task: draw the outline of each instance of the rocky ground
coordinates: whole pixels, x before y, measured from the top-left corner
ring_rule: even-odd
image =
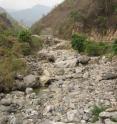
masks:
[[[27,64],[30,68],[31,72],[28,76],[24,77],[20,75],[17,79],[17,90],[13,91],[8,94],[0,93],[0,124],[92,124],[92,120],[98,115],[96,114],[98,110],[94,110],[95,106],[104,107],[100,110],[104,112],[99,113],[99,119],[93,124],[117,124],[117,62],[115,57],[110,61],[107,57],[103,56],[104,57],[89,57],[82,55],[80,55],[76,52],[71,49],[68,41],[64,41],[56,39],[57,43],[52,46],[45,48],[38,52],[36,57],[32,56],[26,57]],[[26,88],[25,92],[20,90]]]

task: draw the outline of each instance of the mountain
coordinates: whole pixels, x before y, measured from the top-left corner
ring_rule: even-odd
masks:
[[[9,12],[16,20],[26,25],[26,26],[30,26],[38,20],[44,15],[46,15],[49,11],[50,13],[51,8],[46,6],[41,5],[37,5],[33,7],[28,9],[17,11],[12,12],[12,11]]]
[[[38,34],[48,32],[48,28],[51,32],[51,33],[57,36],[64,38],[70,38],[73,32],[85,33],[86,34],[89,36],[97,36],[101,37],[104,35],[108,35],[111,33],[109,32],[114,33],[116,29],[117,21],[117,0],[66,0],[61,4],[59,5],[52,11],[46,16],[44,17],[33,25],[32,28],[33,33]]]
[[[0,32],[7,31],[10,29],[11,31],[16,33],[17,32],[23,28],[21,24],[18,23],[15,19],[10,16],[6,10],[1,7],[0,8]]]

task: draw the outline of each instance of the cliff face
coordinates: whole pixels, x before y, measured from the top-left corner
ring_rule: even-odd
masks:
[[[110,35],[110,31],[112,35],[114,34],[117,28],[117,0],[67,0],[58,6],[51,12],[46,16],[32,26],[32,31],[35,33],[39,34],[48,29],[51,29],[53,34],[63,38],[70,38],[72,34],[72,32],[78,32],[87,34],[91,36],[94,35],[94,38],[98,33],[98,35],[97,39],[105,36],[109,33]]]

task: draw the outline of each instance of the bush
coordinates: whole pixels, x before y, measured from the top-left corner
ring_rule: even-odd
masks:
[[[82,18],[81,13],[80,15],[79,11],[74,11],[76,10],[72,11],[71,10],[70,16],[74,21],[75,22],[80,21]]]
[[[72,37],[72,43],[71,41],[72,47],[72,48],[79,51],[80,52],[84,52],[84,53],[89,55],[90,56],[98,56],[103,55],[108,53],[112,53],[111,46],[109,43],[99,42],[91,41],[87,40],[87,38],[85,36],[81,35],[74,34]],[[117,40],[115,43],[114,41],[113,48],[112,46],[114,53],[116,53],[117,55]]]
[[[81,35],[74,34],[72,37],[72,42],[71,42],[73,49],[78,50],[80,52],[84,52],[85,49],[86,37],[85,37]]]
[[[32,39],[31,36],[31,32],[27,30],[24,30],[20,32],[18,36],[19,41],[24,42],[30,43]]]
[[[96,43],[92,43],[92,42],[88,44],[87,44],[85,52],[89,55],[92,56],[99,56],[100,54],[100,48]]]
[[[99,114],[104,111],[105,111],[105,107],[101,106],[99,106],[95,105],[92,110],[92,116],[93,114],[92,121],[94,123],[99,120]]]
[[[38,50],[42,49],[43,45],[43,44],[42,40],[37,37],[34,37],[33,35],[31,43],[31,47],[34,48],[31,50],[35,51],[39,51]]]
[[[90,41],[90,43],[89,41],[86,45],[86,50],[85,51],[88,55],[93,56],[99,56],[107,53],[109,49],[109,48],[108,44],[101,42],[98,43]]]
[[[117,40],[116,38],[112,45],[112,50],[113,54],[117,55]]]
[[[1,86],[0,88],[2,88],[3,85],[4,89],[4,90],[12,88],[13,84],[15,80],[15,75],[18,73],[24,74],[26,69],[26,65],[24,61],[13,56],[8,56],[10,57],[5,58],[1,61],[0,62],[0,86]]]
[[[29,43],[23,43],[21,46],[22,53],[25,57],[26,56],[31,54],[31,48]]]

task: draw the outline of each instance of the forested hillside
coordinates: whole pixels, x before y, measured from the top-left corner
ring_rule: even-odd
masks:
[[[117,0],[65,0],[64,2],[57,7],[50,13],[32,26],[32,31],[39,34],[48,29],[51,29],[53,34],[60,37],[66,38],[70,38],[73,32],[78,32],[88,34],[88,36],[90,36],[96,38],[100,38],[106,36],[107,39],[112,39],[115,35],[115,34],[117,27]]]

